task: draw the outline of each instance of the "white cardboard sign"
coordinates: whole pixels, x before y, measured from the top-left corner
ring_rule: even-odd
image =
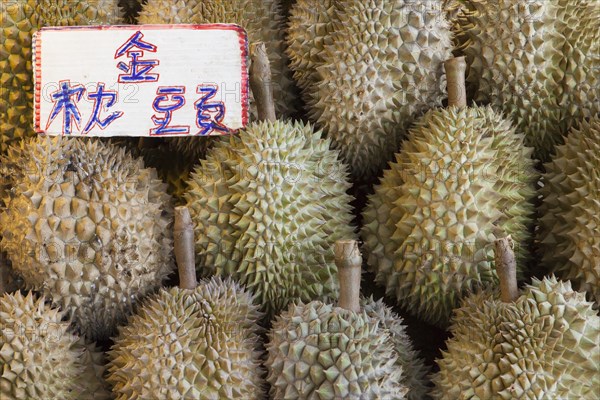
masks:
[[[209,24],[205,25],[163,25],[56,27],[43,28],[34,35],[34,125],[37,132],[53,135],[88,136],[157,136],[218,135],[231,133],[246,125],[248,120],[248,73],[247,64],[248,46],[247,35],[240,26],[229,24]]]

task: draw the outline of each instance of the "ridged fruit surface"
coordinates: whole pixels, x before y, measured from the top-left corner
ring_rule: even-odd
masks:
[[[530,148],[524,147],[524,135],[516,133],[511,123],[489,107],[452,108],[432,110],[415,124],[396,159],[384,173],[364,212],[364,224],[362,231],[369,266],[376,274],[376,281],[386,287],[387,294],[398,299],[400,304],[420,319],[442,326],[447,325],[452,310],[458,306],[461,298],[479,287],[498,283],[494,265],[493,242],[497,236],[510,234],[518,245],[517,253],[522,261],[527,253],[525,245],[529,235],[527,227],[531,221],[534,174]]]

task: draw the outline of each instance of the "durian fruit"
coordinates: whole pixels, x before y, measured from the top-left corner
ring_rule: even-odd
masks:
[[[12,142],[33,135],[33,99],[34,91],[32,73],[32,35],[40,28],[44,26],[97,25],[115,24],[120,22],[120,11],[117,0],[22,0],[18,1],[0,1],[0,28],[2,32],[0,36],[0,154],[5,152]]]
[[[426,385],[428,369],[414,348],[410,338],[407,333],[402,318],[398,315],[380,299],[376,301],[371,297],[361,299],[361,307],[372,320],[378,322],[383,330],[388,331],[394,349],[398,356],[396,364],[402,367],[403,372],[400,383],[409,389],[407,396],[407,400],[423,400],[428,390]]]
[[[108,380],[112,385],[116,400],[135,399],[187,399],[194,400],[217,399],[236,399],[245,400],[260,399],[264,396],[261,377],[260,354],[257,350],[259,329],[257,323],[261,316],[252,294],[230,279],[223,280],[219,277],[204,280],[196,287],[192,236],[189,245],[191,253],[183,258],[177,255],[180,272],[180,288],[162,289],[144,302],[124,327],[119,328],[119,334],[109,354],[110,359]],[[193,233],[189,211],[178,207],[175,212],[183,218],[176,220],[176,230],[181,222],[180,236],[186,235],[185,226]]]
[[[64,321],[62,312],[47,305],[44,298],[35,299],[30,291],[25,297],[19,292],[12,294],[5,294],[0,297],[0,324],[2,331],[0,338],[0,398],[5,400],[42,399],[80,400],[97,400],[110,399],[110,394],[102,377],[105,368],[101,365],[102,354],[95,349],[94,345],[86,345],[83,340],[76,335],[69,332],[69,323]]]
[[[595,0],[470,0],[460,19],[461,41],[467,43],[464,52],[470,66],[468,80],[476,92],[475,101],[487,102],[504,113],[526,134],[527,145],[535,147],[534,157],[548,162],[555,145],[561,144],[569,129],[580,120],[598,114],[600,110],[600,78],[598,71],[600,64],[600,8]]]
[[[418,359],[404,330],[401,319],[381,302],[375,302],[371,299],[362,300],[362,311],[359,299],[362,260],[356,240],[336,241],[335,250],[340,282],[340,295],[338,305],[315,301],[308,303],[293,304],[276,319],[269,334],[269,341],[266,346],[268,353],[266,364],[268,371],[267,379],[271,385],[271,397],[276,400],[281,399],[423,399],[425,388],[422,381],[425,371],[422,361]]]
[[[309,117],[326,133],[351,169],[354,180],[367,180],[377,175],[392,157],[415,118],[432,107],[440,106],[443,98],[443,73],[442,62],[450,56],[452,48],[450,26],[441,7],[441,0],[348,0],[338,3],[333,11],[334,15],[332,32],[318,57],[323,63],[315,69],[320,79],[309,103]],[[307,70],[311,71],[311,57],[304,56],[307,60]],[[311,49],[309,44],[303,48]]]
[[[514,273],[507,269],[506,278],[499,273],[508,282],[501,286],[501,299],[490,289],[465,298],[461,307],[455,311],[451,328],[452,338],[447,341],[447,350],[442,352],[442,358],[437,360],[440,370],[433,378],[435,388],[432,394],[435,399],[587,399],[597,399],[600,382],[600,319],[583,293],[572,290],[570,281],[561,282],[553,276],[539,280],[535,279],[519,294]],[[499,247],[507,248],[506,242]]]
[[[557,147],[554,159],[545,165],[545,171],[541,192],[543,199],[541,210],[539,237],[542,262],[561,278],[572,282],[576,290],[585,290],[596,303],[600,305],[600,127],[600,115],[588,121],[583,120],[578,129],[573,128],[569,134],[564,145]]]
[[[148,0],[143,7],[138,19],[138,24],[207,23],[235,23],[247,30],[249,43],[262,42],[266,44],[269,59],[272,66],[273,78],[272,83],[277,113],[286,116],[291,116],[295,111],[295,98],[293,82],[284,51],[283,29],[284,19],[279,1],[275,0],[159,0]],[[251,113],[256,117],[256,112],[251,105]]]
[[[113,332],[117,324],[123,321],[136,301],[159,286],[172,267],[170,252],[172,244],[171,232],[168,228],[172,215],[169,196],[164,193],[165,185],[157,179],[155,169],[144,168],[142,160],[133,158],[122,149],[98,141],[78,138],[50,137],[40,136],[11,147],[2,160],[2,180],[13,188],[3,200],[6,208],[0,211],[1,245],[7,253],[15,271],[22,276],[28,288],[40,291],[68,314],[81,333],[92,340],[107,339]]]
[[[491,244],[497,235],[511,234],[520,245],[519,256],[524,259],[532,206],[528,200],[534,195],[533,184],[534,177],[530,149],[524,146],[524,136],[516,132],[511,123],[489,107],[463,107],[467,100],[456,98],[458,90],[464,95],[464,57],[448,61],[447,68],[460,67],[458,73],[463,75],[455,81],[454,72],[448,69],[449,108],[430,111],[415,124],[396,159],[384,173],[364,212],[362,235],[368,255],[368,265],[376,274],[376,281],[386,287],[387,294],[398,299],[399,304],[418,317],[430,323],[445,326],[453,309],[458,306],[461,298],[478,287],[498,283],[493,266],[493,251]]]
[[[273,102],[268,85],[268,61],[258,45],[253,53],[253,67],[250,72],[250,81],[256,95],[260,118],[269,120],[251,123],[238,134],[218,141],[209,151],[207,157],[192,173],[185,196],[195,227],[197,264],[202,266],[200,272],[205,275],[231,276],[254,293],[269,317],[283,309],[292,301],[322,299],[337,293],[336,269],[333,258],[332,243],[341,238],[354,236],[351,220],[349,186],[345,165],[338,160],[338,151],[330,150],[330,140],[323,140],[311,126],[300,122],[274,120]]]
[[[286,39],[287,43],[286,52],[290,61],[290,68],[293,72],[293,76],[298,86],[301,90],[304,102],[309,104],[313,95],[317,90],[320,79],[316,68],[324,64],[323,51],[325,46],[332,44],[331,35],[334,29],[335,8],[338,2],[334,0],[298,0],[291,6]]]

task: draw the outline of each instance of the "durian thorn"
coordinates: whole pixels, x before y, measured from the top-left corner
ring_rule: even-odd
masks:
[[[513,249],[514,245],[513,241],[510,235],[506,237],[495,240],[495,267],[499,278],[500,284],[501,300],[508,303],[513,302],[519,297],[519,293],[517,285],[516,270],[516,261]]]
[[[338,275],[340,290],[339,295],[338,306],[350,311],[359,312],[360,308],[359,299],[360,301],[360,292],[361,270],[362,259],[357,240],[338,240],[335,244],[334,249],[335,263],[338,269]]]
[[[448,97],[448,107],[454,106],[459,108],[463,108],[467,106],[466,89],[465,78],[466,64],[465,57],[463,56],[449,59],[443,63],[446,72],[446,76]]]
[[[258,120],[265,121],[276,121],[271,73],[269,60],[267,54],[264,42],[255,42],[251,47],[251,64],[249,72],[249,81],[257,109]]]
[[[192,222],[188,207],[183,206],[177,206],[174,211],[174,249],[176,261],[178,266],[179,278],[179,287],[183,289],[188,289],[192,290],[196,288],[197,284],[196,278],[194,242],[194,234]]]

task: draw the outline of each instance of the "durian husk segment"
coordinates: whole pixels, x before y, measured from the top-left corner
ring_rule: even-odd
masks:
[[[33,135],[33,98],[34,92],[32,72],[32,35],[40,28],[46,26],[99,25],[119,24],[121,13],[116,0],[90,0],[86,1],[70,0],[22,0],[20,1],[0,1],[0,75],[0,154],[4,153],[9,145],[13,142]]]
[[[119,334],[109,354],[110,359],[108,380],[113,386],[113,392],[117,400],[150,399],[188,399],[192,400],[225,399],[251,400],[264,398],[260,354],[257,350],[259,329],[257,323],[261,316],[252,294],[229,279],[224,281],[217,277],[202,281],[194,290],[176,288],[164,289],[146,300],[135,315],[130,318],[127,325],[119,328]]]
[[[44,298],[35,299],[31,291],[25,297],[19,292],[12,294],[5,294],[0,297],[0,324],[2,328],[0,339],[0,396],[3,400],[46,399],[78,400],[109,399],[111,393],[106,391],[105,383],[102,378],[103,368],[98,362],[102,356],[93,345],[86,345],[82,339],[69,332],[69,323],[64,321],[62,312],[45,304]]]
[[[526,136],[527,145],[535,148],[534,157],[547,162],[556,145],[562,144],[569,129],[584,118],[593,116],[600,112],[600,78],[597,72],[600,67],[600,59],[596,56],[600,51],[600,10],[596,0],[471,0],[460,17],[460,41],[465,43],[464,52],[471,69],[467,79],[475,91],[475,101],[490,104],[507,115]]]
[[[385,172],[365,210],[362,233],[369,266],[376,274],[376,281],[385,286],[388,295],[397,298],[399,303],[416,316],[430,323],[445,326],[454,308],[458,307],[461,298],[479,287],[498,283],[494,265],[493,243],[496,237],[510,235],[517,244],[517,256],[523,266],[526,253],[524,245],[529,236],[528,227],[533,209],[528,200],[534,196],[533,183],[535,176],[530,156],[532,150],[524,146],[524,136],[516,132],[509,122],[489,107],[473,107],[461,109],[453,107],[447,109],[431,110],[415,124],[396,159]]]
[[[269,316],[287,307],[289,301],[323,299],[337,295],[337,269],[334,262],[333,245],[336,240],[352,238],[356,236],[350,223],[352,219],[346,166],[340,162],[338,152],[329,149],[330,142],[320,138],[320,132],[314,132],[312,126],[297,122],[274,121],[250,124],[238,134],[217,142],[191,176],[189,190],[185,195],[195,228],[197,265],[201,265],[200,274],[208,275],[232,276],[255,294]]]
[[[266,346],[268,353],[266,364],[268,371],[267,379],[271,386],[271,396],[274,400],[289,399],[405,399],[408,389],[402,384],[403,370],[396,362],[398,357],[388,331],[363,311],[357,313],[317,301],[306,304],[291,304],[289,309],[277,317],[269,334],[269,341]]]
[[[600,127],[600,116],[587,121],[582,121],[578,129],[573,128],[570,132],[565,144],[557,147],[553,160],[545,165],[546,172],[543,176],[544,185],[540,191],[543,197],[540,222],[539,238],[542,263],[560,277],[571,280],[575,288],[586,291],[591,299],[600,305]]]
[[[354,180],[365,180],[377,175],[391,159],[414,119],[432,107],[440,106],[445,94],[445,84],[443,62],[450,57],[452,48],[450,28],[438,0],[417,1],[393,0],[348,0],[338,5],[330,44],[324,46],[322,53],[323,65],[317,68],[320,81],[309,104],[309,115],[333,142],[334,147],[340,149],[343,159],[350,167]]]
[[[332,21],[335,16],[335,7],[337,2],[333,0],[297,0],[290,10],[286,41],[288,45],[285,50],[290,60],[290,68],[293,72],[293,76],[298,86],[301,90],[303,99],[306,104],[310,104],[312,94],[317,91],[317,87],[320,80],[317,68],[325,63],[323,56],[324,46],[332,44],[331,34],[335,28]]]
[[[389,332],[391,342],[393,343],[393,347],[398,356],[396,364],[402,368],[403,373],[400,380],[400,384],[408,388],[407,400],[420,400],[424,399],[429,389],[426,387],[428,369],[425,365],[424,360],[420,358],[412,343],[402,319],[389,307],[384,304],[383,300],[376,301],[371,297],[365,299],[361,299],[361,306],[368,316],[379,323],[382,328]]]
[[[282,13],[280,2],[276,0],[213,0],[209,1],[201,0],[148,0],[143,7],[138,19],[138,24],[175,24],[232,23],[240,25],[247,31],[250,44],[261,42],[265,43],[272,71],[272,82],[277,116],[285,117],[293,115],[296,110],[295,103],[294,85],[290,70],[287,65],[288,61],[284,51],[284,17]],[[256,118],[256,112],[250,92],[250,109],[252,116]]]
[[[535,278],[515,302],[509,303],[502,302],[497,294],[487,291],[470,296],[463,301],[462,307],[456,310],[451,329],[452,337],[447,343],[447,350],[442,352],[442,358],[436,361],[441,370],[433,376],[435,387],[431,395],[437,399],[532,399],[597,399],[600,377],[600,319],[583,293],[572,291],[570,281],[562,282],[551,276],[540,281]]]
[[[124,150],[98,141],[81,138],[47,137],[39,136],[11,147],[1,162],[10,175],[3,174],[2,180],[13,184],[13,192],[5,199],[6,207],[0,212],[1,244],[11,260],[13,269],[22,276],[27,287],[41,292],[67,313],[79,331],[92,340],[107,339],[130,312],[135,302],[160,285],[173,266],[171,258],[172,236],[170,226],[172,217],[170,198],[165,192],[165,185],[157,178],[155,169],[144,168],[142,160],[133,158]]]

